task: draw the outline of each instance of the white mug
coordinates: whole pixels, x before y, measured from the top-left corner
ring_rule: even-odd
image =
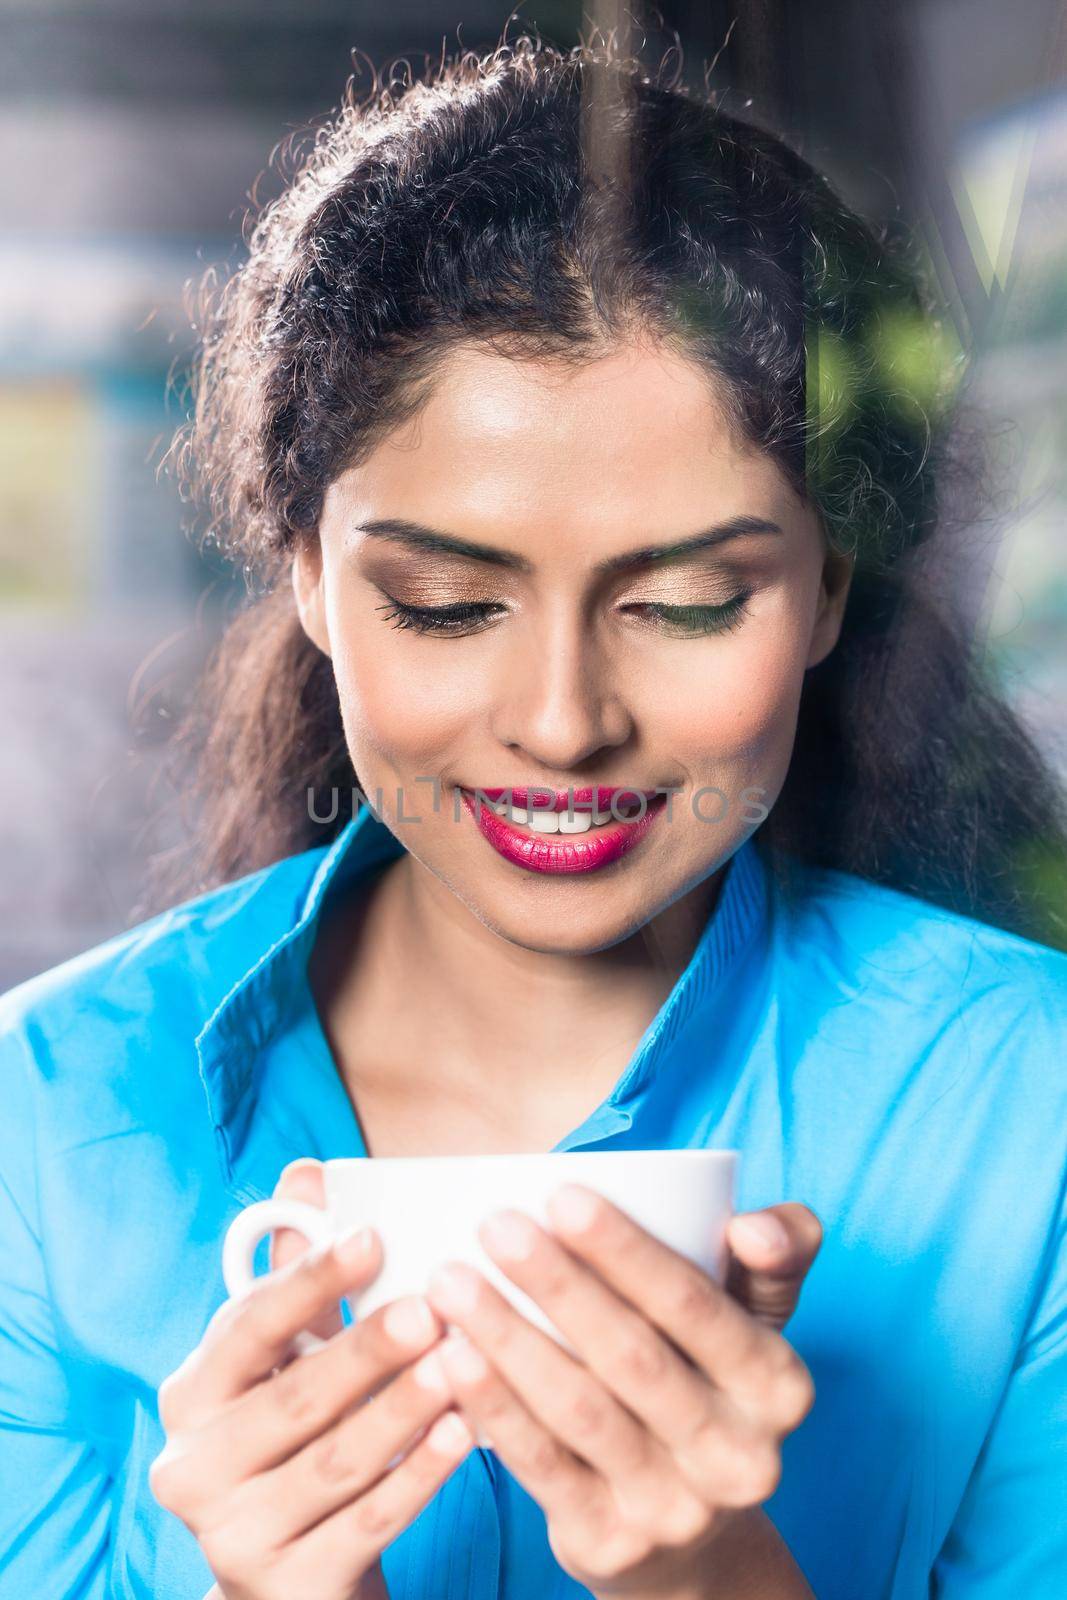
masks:
[[[720,1149],[663,1149],[445,1156],[342,1158],[324,1161],[325,1210],[299,1200],[277,1197],[250,1204],[233,1220],[225,1236],[222,1264],[225,1285],[233,1298],[246,1293],[254,1283],[254,1253],[261,1238],[282,1226],[303,1232],[314,1245],[325,1244],[361,1225],[374,1227],[383,1242],[383,1266],[375,1281],[345,1298],[350,1310],[362,1317],[400,1296],[423,1294],[435,1269],[449,1260],[465,1261],[480,1270],[518,1309],[568,1350],[572,1348],[534,1301],[515,1285],[486,1254],[477,1237],[477,1227],[490,1213],[506,1207],[523,1212],[550,1230],[545,1201],[560,1184],[576,1183],[596,1191],[630,1215],[637,1223],[721,1283],[726,1261],[725,1229],[733,1211],[739,1151]],[[304,1329],[293,1340],[297,1355],[319,1349],[326,1341]]]

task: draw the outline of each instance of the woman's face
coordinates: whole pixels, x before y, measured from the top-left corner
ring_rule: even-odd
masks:
[[[542,951],[589,953],[624,939],[719,869],[773,807],[788,769],[804,672],[831,651],[839,631],[849,578],[848,562],[827,554],[816,516],[796,497],[771,459],[734,439],[704,374],[674,354],[635,345],[573,370],[551,362],[514,361],[469,345],[453,352],[421,413],[332,483],[325,497],[318,538],[294,562],[294,583],[305,630],[332,657],[348,745],[363,792],[414,858],[488,927],[518,945]],[[475,790],[529,790],[516,820],[471,803]],[[644,792],[644,816],[630,822],[622,795],[612,816],[603,788]]]

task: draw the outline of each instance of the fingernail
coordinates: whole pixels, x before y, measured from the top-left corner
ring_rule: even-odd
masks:
[[[788,1248],[790,1243],[789,1235],[780,1220],[769,1213],[764,1212],[745,1214],[735,1217],[731,1225],[731,1231],[735,1234],[740,1233],[743,1240],[746,1236],[752,1241],[762,1246],[779,1252]]]
[[[532,1255],[537,1243],[537,1231],[533,1223],[520,1213],[512,1211],[501,1211],[492,1214],[483,1221],[482,1229],[486,1242],[500,1255],[511,1260],[526,1260]]]
[[[462,1315],[474,1310],[478,1292],[478,1279],[473,1270],[461,1264],[451,1263],[434,1271],[427,1292],[439,1309],[447,1315]]]
[[[596,1218],[600,1208],[599,1198],[589,1191],[568,1184],[560,1187],[550,1196],[548,1204],[552,1221],[565,1231],[581,1232],[590,1227]]]
[[[473,1435],[461,1417],[455,1412],[447,1412],[437,1420],[427,1434],[427,1440],[431,1448],[440,1453],[448,1455],[461,1454],[473,1444]]]
[[[450,1385],[438,1349],[433,1349],[413,1365],[412,1371],[415,1382],[421,1387],[431,1392],[441,1394],[449,1391]]]
[[[423,1300],[417,1297],[396,1300],[387,1307],[383,1319],[385,1330],[392,1339],[399,1343],[407,1345],[420,1345],[437,1333],[437,1323],[430,1306]]]
[[[459,1382],[477,1382],[482,1380],[488,1372],[488,1365],[482,1355],[463,1334],[453,1333],[440,1346],[441,1359],[446,1372],[450,1372]]]
[[[353,1267],[361,1264],[370,1252],[374,1231],[368,1227],[361,1227],[340,1236],[335,1242],[334,1251],[339,1261],[346,1267]]]

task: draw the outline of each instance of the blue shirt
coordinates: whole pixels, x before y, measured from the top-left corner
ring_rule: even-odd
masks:
[[[739,1209],[801,1199],[821,1217],[826,1238],[786,1333],[810,1368],[818,1391],[813,1411],[785,1444],[782,1483],[766,1507],[820,1600],[1061,1600],[1067,1592],[1067,1247],[1065,1243],[1067,956],[846,874],[805,868],[800,902],[787,903],[752,837],[735,854],[696,950],[607,1099],[556,1148],[740,1147]],[[146,1474],[163,1443],[156,1389],[193,1348],[225,1294],[220,1265],[221,1238],[241,1206],[268,1195],[290,1159],[366,1155],[357,1120],[321,1028],[305,968],[326,899],[397,856],[403,847],[366,808],[335,840],[183,904],[16,988],[0,1001],[0,1588],[4,1600],[201,1600],[214,1580],[193,1533],[154,1500]],[[391,1600],[571,1600],[586,1593],[554,1563],[540,1510],[490,1452],[474,1451],[382,1557]]]

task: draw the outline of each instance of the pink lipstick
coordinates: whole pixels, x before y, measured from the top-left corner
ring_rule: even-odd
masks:
[[[618,787],[563,791],[515,787],[510,790],[485,788],[475,791],[461,789],[464,803],[484,837],[502,857],[526,869],[546,873],[570,873],[591,871],[622,858],[636,847],[654,825],[665,805],[666,796],[660,791]],[[513,822],[482,801],[482,795],[490,802],[510,802],[521,811],[567,813],[569,818],[592,813],[592,825],[577,832],[538,831],[523,820]],[[632,821],[618,820],[612,813],[613,800],[616,813],[632,810],[642,813]],[[611,820],[597,821],[605,815]]]

